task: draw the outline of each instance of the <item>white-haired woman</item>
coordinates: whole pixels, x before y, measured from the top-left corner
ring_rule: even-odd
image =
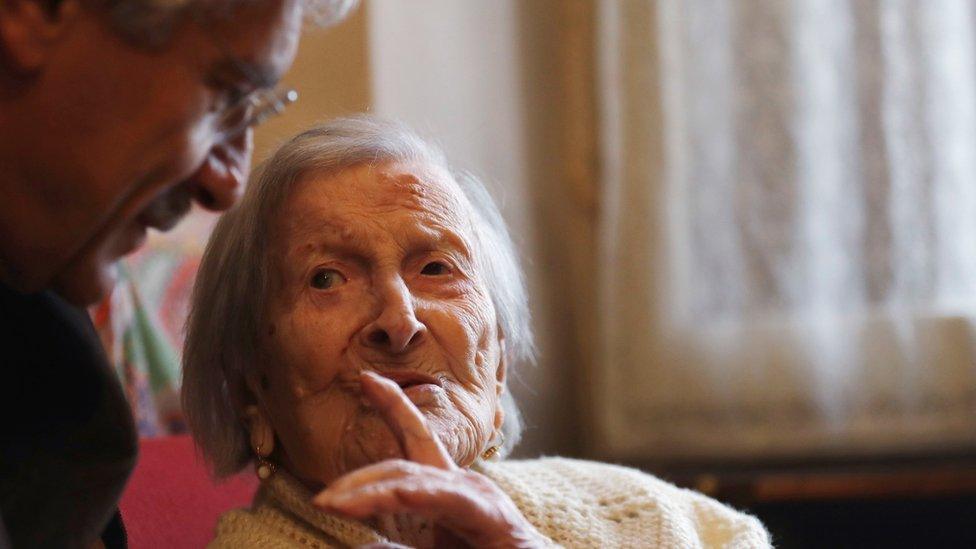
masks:
[[[238,207],[223,218],[213,234],[197,278],[184,358],[184,405],[196,441],[219,475],[234,474],[254,459],[262,485],[251,509],[228,512],[219,522],[215,547],[339,547],[392,542],[416,546],[532,547],[559,544],[576,547],[699,546],[767,547],[769,540],[760,522],[696,493],[682,490],[632,469],[566,459],[500,461],[519,437],[519,419],[505,383],[513,367],[533,354],[527,301],[515,253],[502,220],[485,189],[472,177],[452,175],[441,153],[402,126],[363,117],[339,120],[311,129],[288,142],[265,164]]]

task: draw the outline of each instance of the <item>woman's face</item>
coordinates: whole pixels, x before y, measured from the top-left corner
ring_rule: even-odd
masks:
[[[325,484],[344,473],[367,464],[403,455],[390,429],[362,395],[357,374],[366,369],[395,380],[423,414],[459,466],[468,466],[489,444],[502,420],[499,397],[503,387],[502,345],[492,302],[479,272],[473,242],[477,222],[468,202],[447,171],[423,164],[391,163],[353,168],[329,176],[304,178],[284,206],[273,238],[277,280],[264,333],[261,379],[255,380],[260,421],[266,421],[275,432],[277,461],[308,484]]]

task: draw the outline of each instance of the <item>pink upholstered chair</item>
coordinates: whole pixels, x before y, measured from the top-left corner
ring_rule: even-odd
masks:
[[[257,485],[257,479],[251,474],[239,475],[216,485],[195,450],[190,436],[178,436],[142,439],[139,460],[120,503],[120,508],[127,533],[129,545],[132,549],[159,548],[202,548],[212,539],[218,517],[227,510],[249,505]]]

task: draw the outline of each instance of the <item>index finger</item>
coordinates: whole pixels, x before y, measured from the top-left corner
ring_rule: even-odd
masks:
[[[398,438],[407,459],[423,464],[443,469],[454,469],[456,465],[441,443],[438,437],[430,429],[422,414],[403,392],[401,388],[394,382],[371,372],[364,371],[359,375],[364,395],[377,409],[387,424]]]

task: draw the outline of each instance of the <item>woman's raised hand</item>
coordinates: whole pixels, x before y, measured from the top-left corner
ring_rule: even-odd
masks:
[[[363,393],[378,410],[399,441],[407,458],[382,461],[351,472],[338,479],[313,499],[313,503],[327,512],[355,519],[362,519],[390,514],[422,515],[474,547],[541,547],[552,545],[534,529],[522,515],[511,499],[488,478],[475,472],[459,468],[430,429],[421,413],[394,382],[365,371],[361,376]]]

